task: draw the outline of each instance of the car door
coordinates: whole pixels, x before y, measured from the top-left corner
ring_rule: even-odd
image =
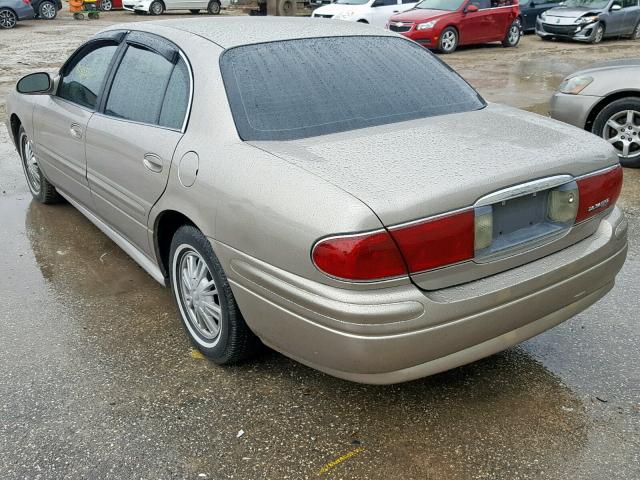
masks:
[[[513,14],[513,0],[491,0],[491,22],[490,24],[492,28],[491,36],[490,40],[502,40],[505,36],[509,27],[515,18]]]
[[[174,152],[182,136],[192,88],[188,64],[173,44],[155,35],[132,32],[127,37],[119,55],[117,68],[113,69],[100,110],[93,115],[88,123],[86,137],[87,174],[96,210],[101,219],[143,252],[151,253],[147,232],[147,222],[150,211],[165,189]]]
[[[114,34],[93,40],[84,45],[65,63],[60,72],[56,94],[42,97],[35,107],[34,114],[34,137],[35,149],[39,164],[45,175],[61,192],[88,207],[92,205],[91,196],[86,175],[85,139],[87,125],[97,107],[109,68],[115,56],[120,39],[125,34],[120,32],[120,38]]]
[[[640,7],[639,0],[622,0],[622,6],[625,13],[623,28],[622,34],[627,35],[631,35],[640,21]]]
[[[391,16],[400,11],[401,6],[399,3],[400,0],[375,0],[371,6],[371,12],[370,16],[372,25],[383,27],[385,26]]]
[[[608,36],[620,35],[623,33],[624,29],[625,9],[622,6],[622,0],[616,0],[610,4],[608,12],[605,17],[606,26],[605,35]],[[614,6],[622,7],[617,10],[614,9]]]
[[[470,44],[481,43],[495,36],[496,26],[493,17],[493,12],[490,8],[491,4],[491,0],[470,0],[467,6],[474,5],[478,8],[478,11],[464,13],[460,23],[460,44]]]

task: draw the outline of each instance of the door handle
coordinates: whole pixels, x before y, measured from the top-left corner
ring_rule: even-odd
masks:
[[[70,128],[70,132],[71,136],[77,139],[81,139],[82,137],[82,127],[78,124],[72,124]]]
[[[146,168],[155,173],[160,173],[163,169],[163,164],[162,159],[157,155],[152,153],[148,153],[144,155],[143,162]]]
[[[399,10],[394,10],[393,13],[399,13]]]

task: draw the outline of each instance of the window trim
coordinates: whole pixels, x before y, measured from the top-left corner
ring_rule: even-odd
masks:
[[[95,113],[111,119],[129,123],[148,126],[176,132],[185,133],[187,129],[190,118],[193,103],[194,89],[194,77],[192,67],[188,58],[180,48],[172,42],[164,37],[143,31],[132,30],[127,32],[127,36],[120,45],[121,49],[114,58],[115,62],[111,67],[107,75],[106,83],[98,108]],[[188,102],[181,128],[176,128],[168,127],[152,123],[136,121],[115,116],[106,113],[106,105],[113,86],[114,80],[125,54],[130,45],[140,48],[146,49],[170,61],[165,53],[158,51],[150,46],[148,42],[143,41],[152,36],[154,36],[171,45],[177,53],[178,59],[182,59],[186,65],[189,78],[189,89]],[[129,41],[128,37],[130,33],[135,33],[137,38]]]

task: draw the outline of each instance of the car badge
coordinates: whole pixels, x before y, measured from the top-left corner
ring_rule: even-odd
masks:
[[[395,25],[397,27],[402,27],[403,25],[403,23],[401,22],[396,22]]]

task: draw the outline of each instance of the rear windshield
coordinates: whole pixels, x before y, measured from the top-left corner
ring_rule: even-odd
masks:
[[[220,61],[221,70],[230,105],[239,135],[244,141],[261,140],[291,140],[415,119],[480,109],[485,106],[484,101],[465,81],[427,50],[410,41],[395,37],[355,36],[345,37],[311,38],[241,46],[224,51]]]

